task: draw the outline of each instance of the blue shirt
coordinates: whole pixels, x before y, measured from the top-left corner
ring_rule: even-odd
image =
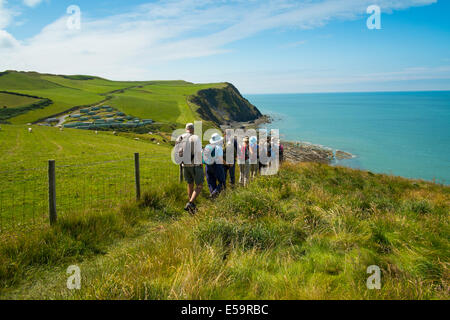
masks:
[[[223,156],[223,148],[219,145],[214,145],[210,144],[205,147],[203,155],[203,159],[204,161],[207,165],[211,165],[218,162],[218,158],[222,158]],[[215,153],[213,158],[212,154]],[[224,163],[220,163],[218,164],[222,164]]]

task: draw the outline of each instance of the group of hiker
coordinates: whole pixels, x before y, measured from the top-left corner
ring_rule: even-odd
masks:
[[[209,144],[203,149],[201,139],[194,132],[194,124],[190,123],[186,125],[186,133],[177,138],[175,151],[179,159],[184,159],[181,163],[184,178],[188,185],[188,194],[189,200],[184,209],[191,213],[195,213],[197,209],[195,203],[203,188],[205,174],[211,198],[216,198],[227,186],[228,175],[231,187],[236,186],[236,167],[239,167],[239,185],[246,187],[250,181],[260,175],[269,175],[277,172],[279,164],[283,159],[283,147],[278,139],[274,137],[269,137],[260,142],[256,136],[246,136],[242,137],[228,136],[226,140],[218,133],[212,134]]]

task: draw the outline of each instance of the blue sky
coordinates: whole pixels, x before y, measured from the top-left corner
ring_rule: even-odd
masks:
[[[65,74],[93,74],[116,80],[182,79],[194,82],[232,82],[244,93],[324,92],[429,90],[450,90],[450,1],[437,0],[266,0],[174,0],[166,1],[118,0],[100,1],[72,0],[0,0],[0,70],[10,69]],[[368,30],[366,8],[374,3],[381,7],[381,30]],[[67,28],[67,7],[74,4],[81,9],[81,29],[73,30]]]

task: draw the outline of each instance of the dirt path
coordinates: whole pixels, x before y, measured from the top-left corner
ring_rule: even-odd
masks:
[[[65,115],[61,116],[57,118],[58,120],[57,126],[58,126],[62,125],[65,121],[65,119],[70,115]]]

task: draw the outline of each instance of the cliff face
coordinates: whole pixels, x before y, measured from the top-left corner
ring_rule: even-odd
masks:
[[[211,121],[219,125],[224,124],[230,121],[234,121],[243,122],[255,120],[262,116],[261,112],[238,92],[239,91],[231,84],[227,82],[225,88],[212,88],[199,91],[196,95],[190,97],[189,101],[199,107],[197,111],[203,119]]]

